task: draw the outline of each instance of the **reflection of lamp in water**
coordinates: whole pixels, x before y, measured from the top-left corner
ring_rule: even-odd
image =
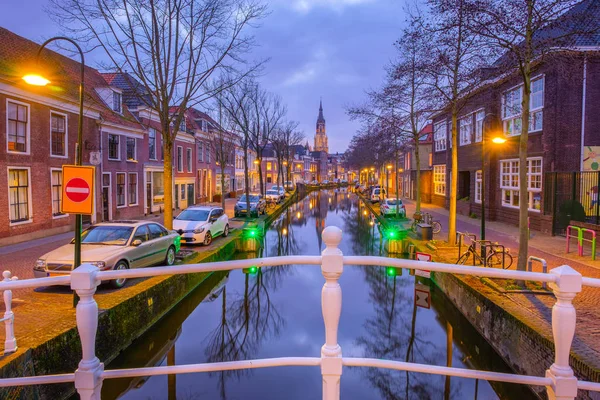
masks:
[[[300,211],[298,211],[296,215],[298,219],[300,219],[302,215]]]
[[[372,226],[374,225],[374,221],[372,219],[370,222],[371,227]]]
[[[285,235],[287,235],[288,231],[287,228],[283,228],[282,230],[282,234]]]
[[[364,214],[365,216],[369,214],[368,213],[367,210],[364,210],[363,212],[363,216]]]
[[[328,202],[331,203],[332,201],[331,197],[330,199],[329,197]]]

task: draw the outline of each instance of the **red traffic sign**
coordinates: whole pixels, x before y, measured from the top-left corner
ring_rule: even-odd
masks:
[[[66,183],[65,188],[65,194],[71,201],[76,202],[83,202],[89,197],[91,193],[91,189],[88,184],[84,179],[78,178],[74,178]]]

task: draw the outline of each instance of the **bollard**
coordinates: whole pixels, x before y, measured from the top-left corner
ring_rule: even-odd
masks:
[[[95,344],[98,325],[98,307],[94,298],[94,294],[100,282],[96,277],[98,268],[90,264],[83,264],[71,272],[71,288],[76,291],[80,299],[76,307],[76,321],[82,347],[82,358],[75,373],[75,387],[79,395],[81,400],[100,400],[102,381],[102,374],[104,366],[95,355]]]
[[[542,266],[542,271],[543,273],[547,273],[547,264],[546,260],[538,257],[533,256],[529,256],[528,259],[528,271],[532,273],[532,269],[533,261],[541,262]],[[547,284],[546,282],[542,282],[542,287],[543,289],[547,289]]]
[[[4,321],[5,325],[5,334],[4,355],[15,352],[18,348],[16,339],[14,333],[14,314],[12,310],[12,290],[4,290],[3,297],[6,309],[4,316],[0,321]],[[6,282],[16,280],[19,278],[15,277],[11,277],[10,271],[3,271],[3,281]]]
[[[573,400],[577,395],[577,380],[569,363],[570,350],[575,331],[576,312],[572,302],[577,293],[581,292],[582,284],[582,276],[577,271],[566,265],[551,269],[550,273],[556,275],[557,279],[556,283],[551,283],[550,285],[557,299],[552,309],[552,328],[555,347],[555,361],[546,372],[546,377],[552,379],[552,383],[547,389],[549,399],[566,400]]]
[[[331,226],[324,229],[322,236],[326,246],[322,253],[322,273],[326,281],[322,290],[322,311],[325,327],[325,342],[321,350],[321,369],[323,384],[323,400],[340,400],[340,382],[342,371],[342,351],[337,339],[342,303],[342,291],[338,281],[343,271],[343,254],[338,247],[342,237],[342,231],[336,227]]]
[[[596,260],[596,231],[591,229],[583,228],[581,228],[579,241],[580,241],[579,255],[583,257],[583,242],[586,241],[591,243],[591,252],[592,260]],[[584,238],[584,234],[588,231],[591,235],[591,239]]]
[[[577,238],[578,246],[578,254],[581,255],[581,248],[582,244],[581,239],[581,229],[578,227],[572,225],[568,225],[566,229],[566,253],[569,253],[570,243],[570,239],[575,237]],[[571,230],[573,230],[577,231],[577,236],[575,236],[571,234]]]

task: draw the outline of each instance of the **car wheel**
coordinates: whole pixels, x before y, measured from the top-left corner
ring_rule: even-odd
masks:
[[[167,251],[167,253],[165,259],[165,264],[168,266],[170,266],[174,264],[175,263],[176,253],[175,248],[172,246],[170,246]]]
[[[212,242],[212,236],[210,232],[210,231],[206,233],[205,236],[203,243],[206,246],[210,245]]]
[[[121,278],[114,280],[110,281],[110,284],[113,288],[118,289],[122,288],[125,284],[127,280],[126,278]],[[129,267],[126,261],[120,260],[122,261],[117,262],[113,268],[113,270],[117,271],[118,270],[125,270],[129,269]]]
[[[229,234],[229,226],[227,223],[226,225],[223,232],[223,237],[227,237]]]
[[[236,211],[234,214],[235,219],[236,218],[240,217],[239,216],[239,215]]]

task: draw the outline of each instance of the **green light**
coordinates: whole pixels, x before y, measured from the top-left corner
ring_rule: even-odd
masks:
[[[250,232],[250,236],[256,236],[256,231],[255,230],[251,230]]]
[[[388,238],[390,238],[391,239],[396,237],[396,232],[394,231],[388,231],[387,234]]]
[[[386,270],[386,275],[392,277],[397,275],[397,273],[396,268],[392,267],[387,267]]]
[[[249,269],[249,273],[252,274],[256,274],[258,270],[259,269],[255,266],[251,266]]]
[[[252,266],[248,268],[244,268],[243,271],[244,274],[256,275],[259,269],[257,266]]]

